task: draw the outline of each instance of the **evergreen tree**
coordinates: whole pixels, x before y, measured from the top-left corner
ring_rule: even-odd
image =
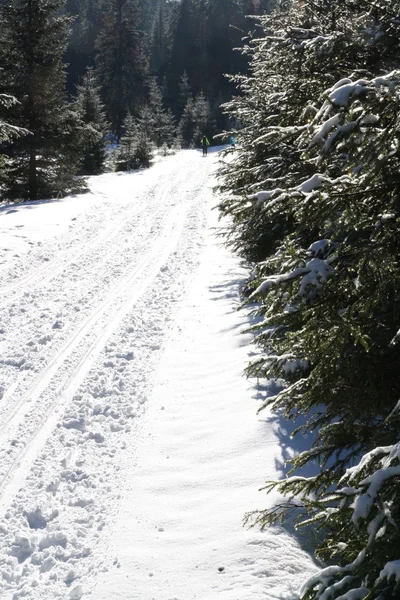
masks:
[[[150,167],[152,156],[152,148],[146,133],[146,118],[138,123],[129,112],[124,121],[124,133],[120,141],[120,146],[117,157],[116,166],[116,171],[128,171],[142,167]]]
[[[121,134],[123,121],[128,109],[133,115],[138,114],[139,107],[143,104],[145,96],[145,83],[147,71],[147,57],[145,50],[143,31],[137,28],[140,20],[140,5],[138,0],[107,0],[103,17],[103,26],[96,43],[96,72],[102,91],[102,97],[107,110],[107,117],[111,124],[114,131],[119,138]]]
[[[173,42],[171,50],[171,57],[167,77],[167,84],[169,104],[173,109],[175,116],[179,117],[179,112],[175,100],[181,79],[182,73],[187,72],[194,88],[196,88],[200,77],[203,84],[203,75],[197,67],[200,53],[198,36],[196,31],[197,27],[197,21],[196,0],[182,0],[178,5],[178,16],[173,35]],[[201,84],[198,89],[195,89],[196,93],[200,91]]]
[[[195,99],[189,97],[181,118],[179,125],[179,136],[184,147],[192,147],[199,146],[202,135],[206,135],[210,140],[215,132],[215,127],[209,103],[202,92]]]
[[[163,78],[166,72],[169,60],[172,40],[171,35],[171,23],[172,25],[170,4],[165,0],[159,0],[158,5],[151,20],[152,24],[151,41],[150,66],[150,72],[156,75],[159,79]]]
[[[210,104],[202,92],[195,98],[193,112],[195,125],[194,129],[193,142],[198,145],[200,138],[204,135],[211,139],[215,132],[215,128],[212,116]]]
[[[98,174],[103,171],[106,154],[105,141],[108,125],[105,116],[105,110],[100,98],[100,91],[92,68],[88,68],[81,85],[77,86],[77,95],[76,104],[78,112],[81,116],[82,121],[86,125],[84,133],[84,154],[82,162],[82,172],[89,175]]]
[[[183,147],[188,148],[193,144],[196,127],[195,110],[195,104],[193,98],[189,97],[183,112],[182,117],[180,121],[178,130],[180,139]]]
[[[116,165],[116,171],[128,171],[135,168],[134,154],[136,147],[137,131],[137,127],[132,115],[128,113],[124,121],[124,133],[120,140],[120,144],[117,156]]]
[[[66,13],[73,16],[72,29],[69,37],[67,49],[65,55],[65,60],[68,66],[67,71],[67,88],[72,97],[74,95],[76,86],[81,81],[84,76],[88,66],[93,67],[95,55],[95,43],[101,29],[102,9],[102,4],[101,0],[83,0],[76,2],[73,0],[67,0],[65,8]]]
[[[234,217],[229,232],[230,243],[244,256],[257,263],[250,286],[248,303],[257,302],[261,320],[253,329],[264,353],[247,367],[249,376],[272,377],[286,383],[281,391],[263,404],[283,411],[287,419],[307,418],[296,430],[295,436],[313,432],[314,445],[292,461],[292,476],[280,482],[268,482],[266,489],[277,488],[289,497],[283,504],[248,516],[263,527],[301,506],[300,523],[317,524],[322,541],[316,553],[330,565],[305,584],[301,596],[308,600],[319,598],[389,598],[398,594],[400,538],[398,400],[400,390],[396,368],[400,357],[398,344],[400,324],[396,308],[400,292],[398,230],[399,164],[399,72],[382,76],[382,70],[398,62],[398,2],[326,2],[317,0],[292,7],[291,11],[263,19],[265,38],[253,43],[251,76],[235,78],[243,93],[227,107],[244,123],[233,159],[221,171],[226,198],[221,211]],[[304,478],[300,469],[311,463],[318,474]]]
[[[149,121],[145,131],[149,138],[158,148],[165,144],[171,145],[175,134],[175,129],[174,120],[172,114],[163,107],[162,93],[154,77],[149,80],[149,96],[148,105]]]
[[[176,102],[177,109],[178,113],[180,119],[182,115],[184,110],[184,109],[187,104],[189,99],[192,95],[192,90],[190,85],[188,76],[186,71],[184,71],[181,78],[179,85],[179,93]]]
[[[1,7],[2,29],[0,34],[3,49],[4,77],[7,90],[20,101],[10,111],[10,123],[21,126],[29,130],[31,134],[22,138],[15,143],[10,151],[10,161],[11,173],[5,193],[10,197],[35,199],[64,193],[74,186],[74,176],[80,157],[77,153],[74,138],[79,128],[79,121],[65,100],[65,75],[62,57],[69,31],[70,18],[59,14],[64,2],[60,0],[14,0]]]
[[[20,127],[12,125],[3,120],[3,113],[9,109],[16,104],[19,104],[15,97],[11,96],[8,94],[0,94],[0,143],[3,144],[9,142],[29,133],[27,130],[25,130]]]
[[[17,103],[17,100],[13,97],[7,94],[0,94],[0,149],[2,148],[6,149],[7,146],[22,135],[26,135],[30,132],[21,128],[10,124],[3,120],[3,112],[5,111]],[[1,190],[2,185],[7,181],[7,177],[8,157],[0,151],[0,196],[2,195]]]

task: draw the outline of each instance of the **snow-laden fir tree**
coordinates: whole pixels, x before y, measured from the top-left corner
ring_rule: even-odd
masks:
[[[196,126],[195,115],[195,105],[193,97],[189,97],[183,111],[181,119],[179,123],[178,130],[178,134],[181,141],[182,147],[189,148],[193,142],[194,138],[194,134]]]
[[[243,93],[225,106],[233,120],[243,125],[240,132],[233,131],[241,148],[221,171],[228,184],[229,194],[221,209],[232,216],[234,225],[229,234],[229,240],[233,248],[246,258],[252,260],[261,260],[275,248],[276,241],[294,227],[289,203],[275,203],[271,205],[271,216],[254,201],[248,202],[249,190],[276,183],[277,191],[281,183],[287,185],[298,180],[299,175],[306,177],[315,173],[315,164],[299,154],[296,141],[315,112],[314,102],[322,92],[340,78],[342,73],[365,64],[367,53],[362,39],[347,32],[346,18],[340,22],[346,32],[329,32],[310,24],[306,3],[302,3],[300,10],[296,2],[290,12],[279,12],[262,19],[263,29],[244,50],[251,61],[249,76],[235,76],[231,78]],[[222,182],[221,191],[225,189]]]
[[[181,78],[179,85],[179,92],[177,98],[176,103],[179,119],[180,119],[183,113],[184,109],[192,95],[192,90],[187,73],[184,71]]]
[[[210,103],[203,93],[202,91],[196,97],[194,101],[193,113],[195,126],[194,128],[193,143],[199,146],[202,135],[206,135],[210,140],[215,132],[215,125],[211,110]]]
[[[204,133],[210,140],[215,132],[215,124],[213,119],[209,101],[205,97],[203,93],[201,93],[194,98],[190,96],[184,109],[178,128],[179,136],[182,141],[182,145],[186,148],[200,146],[200,139]]]
[[[276,487],[289,498],[279,506],[248,516],[263,526],[285,516],[297,505],[302,508],[300,520],[320,525],[319,557],[330,564],[303,587],[303,598],[387,598],[398,595],[400,531],[398,428],[397,404],[400,391],[397,369],[400,360],[398,307],[400,291],[398,198],[399,194],[399,72],[381,73],[399,60],[393,55],[399,31],[399,2],[305,2],[288,14],[264,19],[265,36],[253,44],[251,77],[238,78],[244,94],[230,104],[233,113],[245,126],[238,136],[239,149],[222,170],[226,197],[222,210],[234,217],[229,239],[242,255],[258,262],[250,288],[249,302],[259,301],[257,313],[263,318],[254,328],[257,342],[264,353],[247,367],[249,376],[273,377],[284,383],[281,391],[264,404],[283,411],[287,418],[307,417],[304,424],[299,424],[295,435],[313,433],[314,445],[293,460],[291,477],[267,484],[267,489]],[[315,475],[307,478],[299,469],[312,463]]]

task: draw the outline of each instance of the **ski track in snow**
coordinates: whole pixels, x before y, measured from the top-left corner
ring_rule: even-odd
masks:
[[[101,556],[124,483],[118,475],[119,465],[134,439],[152,387],[153,376],[173,313],[196,267],[205,231],[211,196],[210,175],[214,167],[211,154],[208,161],[199,161],[197,153],[187,152],[160,162],[147,172],[93,178],[88,208],[74,218],[70,230],[58,236],[51,235],[35,246],[31,241],[0,264],[1,299],[0,304],[0,542],[1,597],[5,600],[24,598],[46,600],[61,598],[80,599],[79,581],[101,569]]]

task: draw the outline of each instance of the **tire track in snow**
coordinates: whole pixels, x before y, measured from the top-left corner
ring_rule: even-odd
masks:
[[[93,276],[93,266],[101,274],[104,284],[99,277],[96,284],[99,290],[109,288],[113,285],[113,280],[109,281],[110,265],[114,255],[123,255],[119,244],[113,244],[113,239],[120,235],[126,226],[130,235],[133,227],[137,227],[139,217],[149,211],[149,204],[155,208],[151,214],[151,221],[141,228],[143,236],[150,238],[152,229],[162,211],[169,194],[180,185],[184,179],[184,174],[179,174],[173,184],[173,188],[167,188],[160,193],[160,178],[145,191],[147,200],[145,205],[137,211],[132,204],[127,204],[123,211],[106,231],[87,244],[76,253],[64,264],[54,270],[35,284],[41,286],[54,280],[54,286],[60,286],[65,287],[65,281],[59,281],[55,278],[73,264],[78,255],[81,259],[79,267],[79,281],[82,277]],[[0,408],[0,435],[20,405],[26,401],[30,401],[31,390],[37,386],[38,377],[35,378],[27,392],[22,394],[22,398],[18,400],[15,394],[19,388],[27,380],[32,379],[32,369],[25,369],[4,391]],[[17,324],[20,333],[26,329],[28,335],[33,326],[29,319],[25,324],[20,319]],[[27,293],[25,286],[26,279],[20,285],[18,296],[24,297]],[[52,357],[44,359],[53,363],[57,360],[57,356],[63,351],[61,347]],[[75,324],[77,317],[76,312],[73,316],[72,326],[79,327],[79,323]],[[96,289],[92,295],[94,302],[100,295]],[[10,303],[9,299],[0,304],[0,308]],[[104,240],[103,252],[98,252]],[[121,268],[126,272],[126,265],[122,263]],[[40,348],[40,355],[48,350]],[[135,246],[131,246],[130,251],[135,250]],[[15,302],[16,297],[12,297],[11,302]],[[17,341],[21,344],[21,334]],[[96,259],[99,254],[101,260]],[[42,379],[41,373],[38,380]],[[12,401],[16,397],[16,403]],[[53,293],[57,294],[56,288]],[[8,411],[4,415],[4,410]],[[36,275],[36,271],[32,276]]]
[[[29,291],[33,288],[44,285],[48,283],[61,273],[83,255],[95,250],[105,242],[109,245],[121,232],[126,225],[126,220],[127,216],[137,218],[148,210],[147,205],[132,213],[132,208],[128,205],[121,212],[122,214],[118,220],[116,226],[114,222],[98,235],[87,242],[76,252],[71,256],[70,247],[59,255],[55,256],[52,260],[46,262],[45,264],[16,282],[5,286],[1,289],[2,297],[0,304],[0,310],[15,300],[19,297],[23,296],[27,289],[26,287],[29,283]],[[156,190],[156,186],[149,192],[154,194]],[[55,264],[56,268],[52,269]],[[10,297],[6,296],[11,293]]]
[[[37,402],[68,357],[74,352],[103,315],[108,311],[113,315],[111,320],[100,326],[100,335],[85,348],[72,375],[66,378],[57,388],[53,402],[47,409],[44,422],[32,432],[30,440],[17,455],[6,471],[0,484],[0,517],[2,517],[29,470],[30,466],[45,443],[48,436],[65,408],[65,404],[77,388],[90,368],[108,339],[132,307],[145,292],[178,243],[189,205],[187,204],[184,211],[181,204],[175,207],[165,225],[159,246],[153,246],[140,263],[74,335],[63,350],[44,372],[34,389],[28,390],[31,401]],[[0,438],[2,448],[6,440],[12,440],[20,424],[32,409],[24,396],[23,403],[6,426]],[[130,292],[132,283],[139,277],[146,274],[146,279],[134,294],[129,294],[127,298],[123,295]],[[116,312],[112,311],[113,305],[121,303]]]
[[[20,405],[26,402],[32,403],[32,395],[35,396],[34,392],[39,386],[45,372],[52,369],[55,363],[59,363],[59,356],[65,354],[65,349],[70,346],[69,338],[62,348],[56,351],[53,356],[48,359],[48,364],[44,371],[42,370],[30,386],[27,391],[23,393],[17,403],[13,405],[11,399],[17,390],[31,374],[29,370],[23,371],[4,393],[2,398],[0,414],[1,419],[0,430],[0,449],[3,438],[2,433],[17,412]],[[97,270],[104,270],[106,279],[108,277],[108,272],[105,268],[107,264],[116,254],[120,254],[120,248],[116,245],[110,253],[103,252],[102,259],[95,262]],[[63,265],[56,273],[54,272],[49,275],[48,280],[54,279],[57,273],[63,271],[67,265]],[[89,315],[82,322],[77,324],[78,335],[80,330],[84,328]],[[132,215],[135,219],[148,209],[144,209]],[[120,233],[126,223],[124,219],[124,221],[116,234]],[[162,209],[158,209],[152,218],[156,217],[161,213]],[[83,262],[83,269],[87,268],[86,262]],[[70,259],[69,264],[73,264],[74,259]],[[19,325],[20,334],[23,326]],[[23,289],[21,295],[27,293]],[[110,296],[115,293],[111,289]],[[4,415],[4,409],[8,411]],[[149,228],[154,224],[150,223]],[[101,303],[98,309],[101,310]],[[132,268],[130,263],[129,268]],[[71,336],[74,337],[75,333]]]
[[[7,430],[15,431],[27,412],[31,411],[33,406],[56,373],[74,351],[82,340],[90,331],[91,327],[95,327],[97,319],[102,316],[118,294],[119,290],[125,287],[125,281],[132,278],[132,267],[136,268],[135,272],[140,269],[140,264],[147,264],[147,255],[145,254],[137,268],[133,262],[129,264],[128,275],[109,292],[106,297],[87,318],[82,321],[72,333],[65,343],[49,360],[45,368],[40,371],[38,375],[14,406],[10,406],[7,413],[0,413],[1,418],[0,429],[0,450],[5,442],[14,436],[7,434]],[[2,404],[5,409],[8,403],[4,402],[13,394],[24,379],[23,375],[13,383],[3,396]],[[111,255],[105,255],[104,260],[98,261],[98,265],[102,265]],[[153,216],[153,219],[157,219],[163,209],[159,209]],[[118,253],[120,249],[116,248],[112,254]]]

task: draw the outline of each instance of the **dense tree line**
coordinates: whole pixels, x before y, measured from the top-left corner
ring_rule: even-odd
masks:
[[[400,73],[399,68],[400,3],[396,0],[309,0],[287,3],[271,15],[262,18],[260,35],[245,49],[251,60],[250,75],[231,77],[241,92],[225,108],[242,127],[236,134],[238,145],[221,169],[222,214],[229,215],[228,244],[254,266],[243,303],[252,305],[259,318],[253,330],[262,355],[247,366],[247,375],[275,379],[281,383],[280,391],[263,404],[279,411],[298,425],[294,435],[301,436],[312,433],[313,445],[292,460],[292,471],[283,480],[267,482],[266,489],[277,489],[287,497],[280,505],[248,515],[249,522],[264,527],[298,512],[298,525],[311,525],[318,536],[317,556],[324,566],[304,585],[300,595],[305,599],[388,599],[400,596],[400,383],[398,372],[400,357],[400,249],[399,245],[400,205]],[[312,467],[313,476],[306,476],[305,467]]]
[[[235,73],[246,69],[246,58],[234,51],[253,24],[245,18],[248,13],[263,14],[272,5],[269,0],[118,0],[1,0],[0,5],[0,38],[2,51],[0,57],[0,94],[12,96],[18,101],[8,108],[7,119],[11,125],[30,132],[13,143],[8,138],[1,141],[2,165],[1,198],[36,198],[60,195],[77,188],[76,174],[96,174],[102,172],[106,158],[105,147],[107,141],[125,140],[119,167],[148,165],[155,147],[169,147],[173,144],[189,147],[197,145],[203,132],[210,138],[222,128],[225,117],[219,109],[220,103],[231,98],[232,84],[223,74]],[[132,154],[127,161],[127,147]],[[5,109],[0,106],[1,119]]]

